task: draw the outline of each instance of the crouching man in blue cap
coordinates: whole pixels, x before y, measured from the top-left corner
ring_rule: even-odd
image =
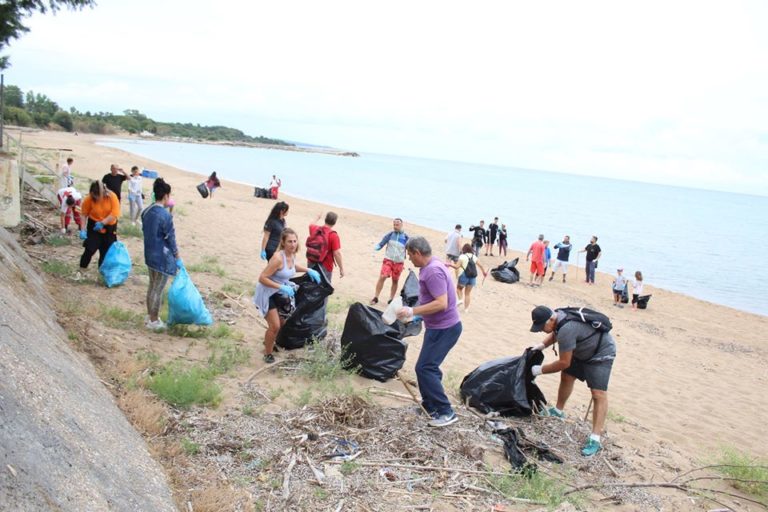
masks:
[[[610,333],[599,330],[558,309],[553,310],[545,306],[538,306],[532,310],[532,321],[531,332],[546,332],[547,336],[542,343],[532,349],[541,351],[557,342],[559,346],[559,360],[548,364],[532,366],[532,376],[561,372],[561,376],[556,407],[549,406],[542,414],[564,418],[564,407],[573,390],[575,379],[585,381],[590,389],[594,403],[592,425],[592,433],[581,451],[583,456],[593,456],[602,448],[600,435],[603,433],[608,406],[607,388],[616,351],[616,344]]]

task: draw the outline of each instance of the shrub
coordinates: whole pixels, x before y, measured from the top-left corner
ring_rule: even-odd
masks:
[[[118,233],[121,236],[127,237],[131,237],[143,239],[143,231],[141,227],[136,225],[131,225],[130,221],[126,221],[119,224]]]
[[[187,408],[192,405],[209,405],[216,406],[221,402],[221,388],[212,381],[213,375],[209,369],[196,366],[185,368],[178,363],[173,363],[166,366],[157,373],[149,378],[148,383],[149,389],[162,399],[176,407]]]
[[[735,488],[761,499],[768,499],[768,461],[760,459],[732,448],[727,447],[722,449],[721,454],[717,463],[721,467],[715,468],[728,477],[744,481],[730,481],[729,483]]]
[[[142,314],[138,313],[115,306],[102,306],[101,310],[99,314],[99,319],[106,325],[111,328],[126,329],[141,328],[143,322],[143,318]]]

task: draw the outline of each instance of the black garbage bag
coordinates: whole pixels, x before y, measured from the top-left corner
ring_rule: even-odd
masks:
[[[204,182],[196,186],[197,190],[202,197],[203,198],[207,198],[209,195],[209,191],[207,187],[205,182]]]
[[[547,403],[543,394],[533,380],[530,367],[542,364],[544,356],[541,352],[527,349],[522,356],[504,358],[486,362],[474,370],[464,378],[460,387],[460,392],[462,401],[484,413],[495,411],[504,416],[531,416],[534,407],[540,408]]]
[[[407,345],[401,338],[412,333],[414,329],[413,324],[417,324],[419,332],[421,322],[412,322],[406,325],[398,320],[391,325],[387,325],[381,318],[382,312],[359,303],[355,303],[349,309],[341,339],[344,369],[356,370],[361,376],[384,382],[394,377],[404,364]]]
[[[646,309],[649,301],[652,295],[648,294],[650,295],[639,296],[637,300],[637,308],[640,309]]]
[[[325,300],[335,292],[324,273],[320,272],[320,283],[316,283],[306,274],[291,280],[299,286],[295,296],[295,310],[288,318],[277,334],[276,343],[280,348],[291,349],[302,348],[305,344],[324,338],[327,333],[325,313]]]
[[[507,283],[514,283],[520,281],[520,274],[516,267],[516,266],[520,258],[516,258],[508,262],[506,261],[497,267],[491,269],[490,273],[495,280]]]
[[[418,304],[419,292],[419,283],[418,278],[414,272],[409,269],[407,277],[401,291],[401,296],[404,306],[413,307]]]
[[[254,197],[261,198],[271,198],[271,195],[269,190],[265,188],[258,187],[254,187]]]
[[[536,443],[527,439],[522,429],[518,428],[495,429],[493,433],[504,441],[505,456],[515,470],[521,473],[525,476],[530,477],[538,470],[537,465],[533,462],[529,461],[526,455],[532,455],[536,457],[540,460],[544,460],[555,463],[562,464],[564,460],[553,452],[549,447],[542,443]]]

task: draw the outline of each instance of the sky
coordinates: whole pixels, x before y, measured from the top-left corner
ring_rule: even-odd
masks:
[[[481,2],[430,1],[259,1],[97,0],[96,8],[33,16],[26,21],[31,31],[6,48],[12,63],[4,82],[45,94],[66,109],[115,112],[136,108],[155,120],[232,126],[251,134],[359,151],[433,158],[627,179],[768,196],[768,30],[768,2],[676,1],[619,2],[615,1]]]

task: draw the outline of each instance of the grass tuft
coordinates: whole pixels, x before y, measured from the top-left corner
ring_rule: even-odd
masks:
[[[352,371],[343,369],[344,359],[335,354],[329,345],[321,340],[314,341],[314,350],[306,353],[307,358],[300,365],[300,373],[311,379],[319,381],[325,381],[334,380],[340,377],[347,377],[353,374]]]
[[[123,329],[128,329],[141,328],[143,324],[143,318],[142,314],[138,313],[115,306],[105,307],[107,306],[102,306],[98,316],[99,320],[107,326],[112,328]]]
[[[199,263],[193,264],[186,267],[189,272],[197,272],[214,274],[220,277],[224,277],[226,275],[226,271],[218,264],[218,258],[214,256],[205,256]]]
[[[133,225],[130,221],[124,221],[119,223],[118,234],[121,236],[126,237],[130,237],[143,239],[143,231],[141,227],[137,225]]]
[[[176,407],[187,408],[193,405],[207,405],[216,406],[221,402],[221,388],[212,381],[214,376],[213,372],[209,369],[198,366],[184,367],[177,362],[166,366],[157,373],[149,378],[148,383],[149,389],[162,399]]]
[[[183,450],[186,454],[191,456],[196,455],[200,452],[200,445],[186,438],[182,438],[180,442],[181,446]]]
[[[556,507],[567,500],[578,507],[580,500],[579,495],[570,495],[566,498],[564,493],[568,490],[565,484],[539,472],[522,474],[511,474],[507,476],[491,475],[485,477],[488,485],[505,496],[512,498],[520,498],[542,503],[546,503],[549,507]]]
[[[768,461],[757,458],[748,454],[729,447],[726,447],[721,450],[720,456],[716,463],[722,466],[717,469],[727,477],[740,480],[744,480],[746,482],[732,481],[728,482],[735,488],[762,500],[768,499]]]
[[[64,236],[54,235],[55,236],[47,237],[45,240],[46,243],[51,246],[56,247],[68,246],[71,245],[71,241],[68,237]]]
[[[45,272],[54,275],[58,277],[64,277],[73,274],[75,270],[73,265],[69,263],[53,259],[55,260],[47,260],[42,263],[42,267]]]
[[[250,351],[229,340],[218,340],[209,342],[209,346],[212,350],[208,360],[209,367],[214,374],[218,375],[226,373],[234,367],[246,363],[250,358]]]

